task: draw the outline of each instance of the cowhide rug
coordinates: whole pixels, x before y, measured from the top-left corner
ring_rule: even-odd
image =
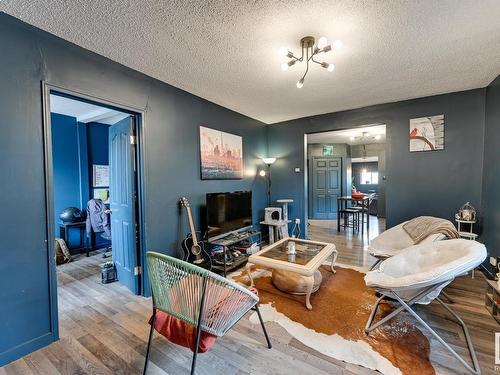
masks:
[[[429,360],[430,346],[429,341],[417,327],[402,313],[388,323],[367,336],[364,331],[371,309],[377,298],[374,291],[365,285],[363,273],[353,269],[337,267],[334,275],[327,266],[321,266],[323,281],[318,291],[310,297],[313,308],[310,312],[305,306],[305,296],[292,295],[280,291],[272,285],[270,270],[252,267],[252,273],[261,303],[261,312],[265,321],[274,321],[287,330],[291,335],[304,344],[326,355],[343,361],[379,371],[384,374],[436,374]],[[391,303],[381,303],[375,321],[391,312],[395,306]],[[233,280],[248,285],[249,281],[245,271],[232,274]],[[251,318],[252,322],[259,323],[255,314]]]

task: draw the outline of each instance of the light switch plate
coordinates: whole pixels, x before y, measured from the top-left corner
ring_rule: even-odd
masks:
[[[296,173],[299,173],[301,171],[300,167],[296,167],[295,170]]]

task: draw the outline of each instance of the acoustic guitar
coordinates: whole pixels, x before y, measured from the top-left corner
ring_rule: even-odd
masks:
[[[205,251],[203,242],[199,242],[197,238],[197,233],[195,229],[190,206],[188,199],[183,196],[180,201],[181,205],[186,209],[190,230],[190,232],[182,242],[182,246],[185,256],[184,260],[191,263],[206,269],[211,269],[212,265],[211,259],[208,253]]]

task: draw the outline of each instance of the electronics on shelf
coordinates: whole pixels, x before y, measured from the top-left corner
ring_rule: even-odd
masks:
[[[245,231],[251,229],[253,220],[252,215],[252,191],[238,191],[236,192],[228,192],[210,193],[206,194],[206,203],[208,240],[212,241],[229,236],[233,236]]]

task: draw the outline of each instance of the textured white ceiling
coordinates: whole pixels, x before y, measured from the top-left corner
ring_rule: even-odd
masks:
[[[31,24],[151,76],[236,111],[268,123],[369,105],[486,86],[500,73],[500,0],[422,0],[418,1],[332,0],[305,1],[295,0],[279,1],[267,0],[161,1],[105,0],[5,0],[0,3],[0,9]],[[295,84],[303,68],[296,66],[284,73],[279,69],[283,59],[276,52],[281,45],[298,48],[298,40],[305,35],[326,36],[330,39],[342,39],[344,48],[328,60],[337,66],[332,74],[317,66],[312,68],[302,89],[296,89]]]
[[[92,122],[96,122],[109,125],[113,125],[131,115],[125,113],[88,103],[56,95],[50,94],[50,110],[52,113],[56,113],[74,117],[80,122],[87,123]]]

